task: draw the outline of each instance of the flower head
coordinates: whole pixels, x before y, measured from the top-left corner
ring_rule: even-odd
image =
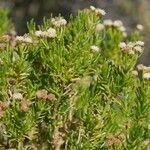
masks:
[[[115,20],[113,23],[114,28],[115,27],[119,27],[123,26],[123,25],[122,21],[118,20]]]
[[[133,48],[135,45],[135,43],[131,42],[130,42],[126,45],[130,48]]]
[[[90,9],[98,15],[103,16],[106,14],[105,10],[103,9],[93,7],[95,6],[90,6]]]
[[[56,100],[56,98],[54,94],[50,93],[48,95],[48,91],[44,89],[40,90],[39,89],[36,93],[37,98],[50,101],[55,100]]]
[[[93,6],[90,6],[90,8],[93,12],[94,11],[97,9]]]
[[[35,32],[35,35],[38,37],[42,37],[45,38],[43,37],[48,38],[55,38],[57,36],[56,31],[55,29],[51,28],[50,28],[46,31],[42,31],[40,30]]]
[[[139,24],[138,23],[136,27],[139,31],[143,31],[144,28],[143,25]]]
[[[143,51],[142,47],[138,45],[134,47],[134,50],[137,52],[142,53]]]
[[[12,95],[13,99],[19,100],[23,99],[23,97],[21,93],[15,93]]]
[[[122,36],[126,38],[127,36],[127,32],[123,32],[122,34],[124,35]]]
[[[95,10],[96,14],[104,16],[106,14],[105,10],[98,8]]]
[[[61,27],[66,25],[67,23],[67,21],[66,20],[62,18],[57,18],[59,19],[52,18],[52,24],[56,27]]]
[[[99,52],[100,50],[100,48],[98,46],[94,45],[92,45],[91,48],[92,51],[95,52]]]
[[[134,76],[138,76],[138,71],[134,70],[133,69],[132,73]]]
[[[25,43],[33,43],[33,42],[32,38],[25,35],[26,36],[16,36],[16,42]]]
[[[48,37],[53,38],[55,38],[57,36],[56,31],[55,29],[51,28],[50,27],[47,31],[48,33]]]
[[[0,110],[4,110],[8,108],[9,107],[9,103],[7,102],[0,102]]]
[[[144,46],[144,42],[142,41],[138,41],[134,44],[141,46]]]
[[[121,42],[119,45],[120,48],[125,48],[127,46],[125,42]]]
[[[140,44],[141,40],[140,42],[138,40],[136,43],[130,42],[126,44],[127,43],[121,42],[119,45],[119,46],[123,52],[130,54],[141,53],[143,52],[143,50],[142,46],[139,46],[143,44],[141,42]]]
[[[39,30],[35,32],[35,35],[38,37],[44,37],[44,32],[40,30]]]
[[[44,89],[40,90],[39,89],[36,93],[37,98],[42,99],[47,99],[47,96],[48,92]]]
[[[138,66],[137,64],[137,68],[140,72],[141,70],[145,72],[150,72],[150,67],[148,66],[144,66],[143,64],[139,64]]]
[[[20,104],[20,108],[23,112],[27,112],[28,111],[29,107],[31,104],[30,102],[26,100],[22,100]]]
[[[96,31],[99,32],[103,30],[104,30],[105,26],[102,24],[100,23],[96,25]]]
[[[24,42],[27,43],[33,43],[32,38],[28,37],[25,37]]]
[[[150,80],[150,73],[144,73],[143,76],[144,79],[146,80]]]
[[[118,30],[122,32],[125,32],[126,30],[127,29],[123,26],[119,26],[121,27],[118,27]]]
[[[110,27],[113,26],[113,21],[111,19],[107,19],[103,21],[104,26]]]

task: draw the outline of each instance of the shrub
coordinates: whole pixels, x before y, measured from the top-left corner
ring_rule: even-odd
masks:
[[[70,22],[68,22],[60,16],[46,20],[43,20],[43,24],[36,29],[36,24],[32,21],[28,24],[29,32],[23,36],[17,36],[14,40],[6,35],[1,37],[1,41],[5,41],[4,45],[0,49],[0,60],[1,64],[0,71],[0,128],[0,144],[2,149],[15,148],[20,150],[25,149],[53,149],[57,150],[62,149],[68,149],[72,150],[77,149],[91,149],[95,150],[100,149],[144,149],[148,148],[149,139],[148,124],[148,114],[150,106],[149,100],[150,94],[149,77],[150,79],[150,68],[139,64],[136,71],[135,65],[143,50],[143,43],[138,31],[133,32],[131,36],[126,37],[125,29],[121,21],[106,20],[102,21],[102,16],[105,15],[105,11],[91,7],[79,12],[76,17],[71,17]]]
[[[9,29],[11,25],[11,23],[9,19],[8,18],[9,11],[6,9],[1,9],[0,7],[0,19],[1,17],[0,22],[0,35],[1,35],[7,32]]]

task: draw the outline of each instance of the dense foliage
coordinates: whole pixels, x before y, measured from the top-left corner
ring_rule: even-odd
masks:
[[[106,11],[92,7],[91,8],[80,11],[76,17],[71,17],[69,23],[61,17],[44,20],[42,25],[37,28],[36,24],[32,21],[28,24],[29,32],[23,36],[2,35],[0,38],[0,65],[0,143],[1,149],[5,149],[14,148],[19,150],[28,149],[48,150],[49,149],[82,150],[115,149],[119,150],[126,149],[147,149],[149,144],[149,123],[148,118],[150,110],[150,84],[149,80],[150,76],[149,72],[150,68],[139,64],[136,72],[135,65],[143,50],[143,43],[140,38],[138,30],[134,31],[131,36],[127,37],[124,26],[121,21],[101,20]]]
[[[0,9],[0,35],[6,33],[10,27],[11,25],[11,23],[8,18],[9,11],[6,9]]]

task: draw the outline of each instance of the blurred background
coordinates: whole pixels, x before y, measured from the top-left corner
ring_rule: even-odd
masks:
[[[52,14],[51,13],[55,16],[61,14],[67,19],[69,18],[70,14],[76,15],[78,10],[81,9],[88,7],[91,5],[102,8],[106,10],[107,14],[105,17],[105,19],[111,18],[112,20],[116,20],[120,19],[124,24],[127,28],[127,31],[130,32],[135,29],[137,24],[141,24],[144,25],[144,30],[142,33],[144,37],[145,47],[145,51],[143,55],[139,61],[139,63],[142,63],[146,65],[150,65],[150,40],[149,42],[150,36],[150,0],[0,0],[0,7],[3,8],[9,8],[10,10],[10,16],[12,21],[13,21],[17,34],[21,35],[27,32],[26,22],[34,18],[34,19],[39,25],[42,21],[43,16],[48,17]]]

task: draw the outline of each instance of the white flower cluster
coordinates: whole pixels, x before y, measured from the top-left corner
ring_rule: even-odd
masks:
[[[138,29],[136,30],[143,31],[144,28],[143,25],[139,24],[137,24],[136,28]]]
[[[113,21],[110,19],[106,19],[106,21],[105,19],[103,23],[105,27],[113,27],[118,29],[118,30],[122,32],[125,37],[127,36],[126,29],[123,24],[121,20],[117,20]]]
[[[149,67],[142,65],[144,64],[141,64],[137,65],[137,68],[138,71],[137,72],[136,70],[132,71],[132,74],[137,77],[138,76],[138,72],[139,71],[143,71],[143,78],[146,80],[150,80],[150,65]]]
[[[68,22],[64,19],[62,18],[52,18],[51,23],[52,21],[52,24],[56,27],[61,27],[66,25],[67,23]]]
[[[122,35],[126,37],[127,36],[126,29],[123,25],[122,21],[118,20],[112,21],[111,19],[107,19],[102,22],[104,23],[100,23],[96,25],[96,31],[101,31],[105,29],[105,28],[112,27],[116,28],[124,34]]]
[[[23,36],[16,36],[16,40],[15,38],[16,42],[23,43],[33,43],[33,42],[32,38],[25,35]]]
[[[130,42],[127,44],[125,42],[121,42],[119,45],[119,46],[124,53],[127,53],[132,55],[133,54],[138,53],[142,53],[143,51],[144,42],[140,41],[138,41],[134,43]]]
[[[143,76],[144,79],[146,80],[150,80],[150,73],[144,73]]]
[[[99,52],[100,50],[100,48],[98,46],[94,45],[93,45],[90,47],[93,52]]]
[[[93,7],[95,6],[90,6],[91,11],[95,12],[97,15],[104,16],[106,14],[105,10],[98,8]]]
[[[18,100],[22,100],[23,99],[23,95],[21,93],[17,92],[18,93],[14,93],[12,96],[12,98]]]
[[[138,71],[137,70],[133,70],[132,73],[136,78],[138,75]]]
[[[38,37],[53,38],[55,38],[57,36],[56,31],[55,29],[51,28],[50,27],[47,31],[43,31],[39,30],[35,32],[35,35]]]
[[[104,26],[107,27],[108,26],[109,27],[113,26],[113,21],[111,19],[107,19],[103,21]]]
[[[105,26],[101,23],[100,23],[96,25],[96,31],[99,32],[105,29]]]
[[[150,72],[150,67],[144,66],[143,64],[139,64],[138,66],[137,64],[137,68],[140,72],[142,70],[146,72]]]
[[[46,31],[40,31],[42,30],[35,31],[35,35],[36,37],[49,38],[55,38],[57,36],[56,31],[54,28],[50,28]],[[34,40],[26,34],[22,36],[16,36],[15,41],[18,43],[24,43],[29,44],[34,43],[36,43],[32,41]]]

